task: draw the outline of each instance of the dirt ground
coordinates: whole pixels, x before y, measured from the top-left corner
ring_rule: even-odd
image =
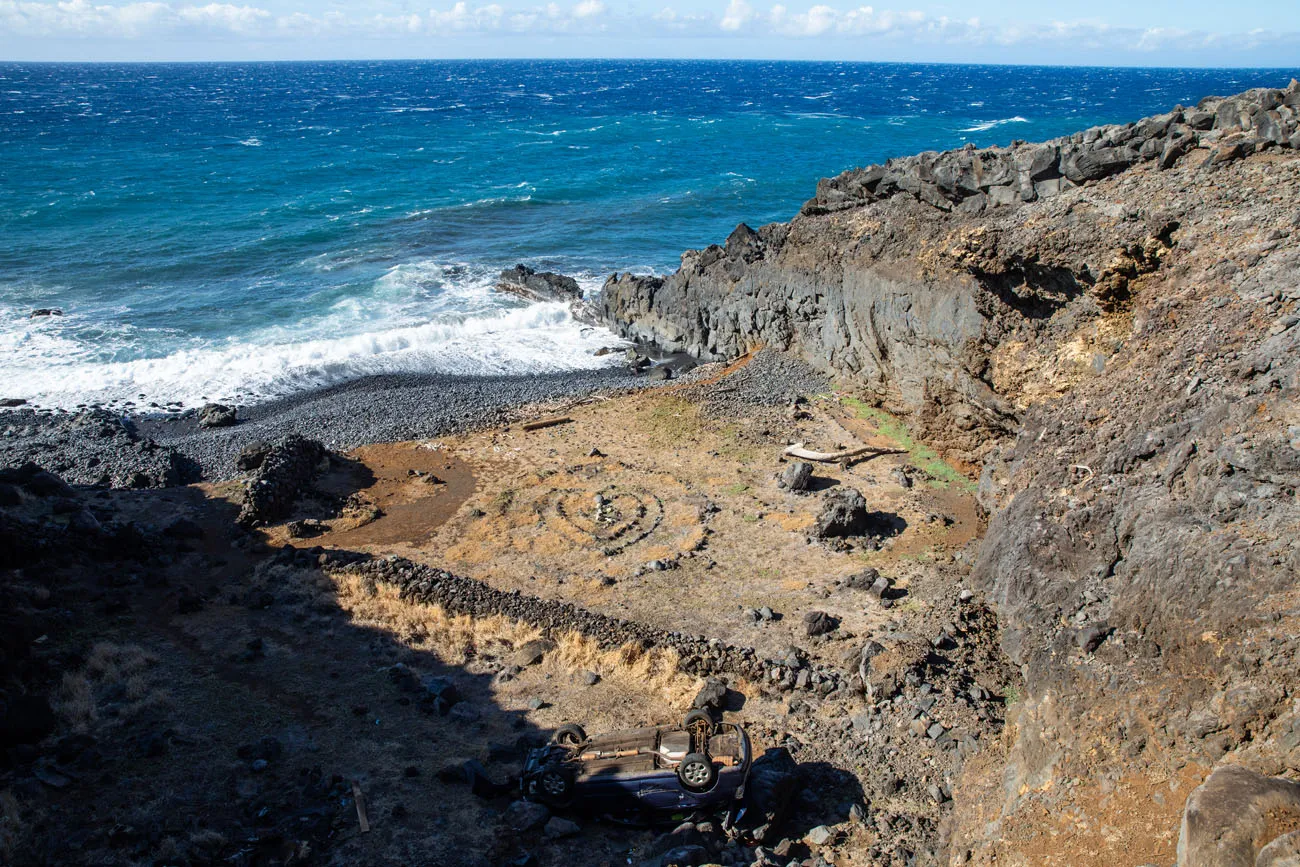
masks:
[[[0,793],[7,851],[15,863],[190,864],[396,863],[573,865],[635,863],[664,829],[635,829],[585,819],[577,836],[558,839],[511,832],[501,823],[513,790],[474,795],[458,768],[476,759],[494,782],[508,783],[526,748],[568,721],[595,732],[677,721],[704,682],[679,672],[672,652],[605,648],[570,632],[540,661],[503,678],[516,650],[542,632],[499,617],[476,620],[399,599],[397,590],[316,566],[326,550],[402,556],[525,594],[570,601],[612,616],[719,639],[780,659],[791,647],[834,666],[875,636],[891,647],[950,628],[966,568],[983,528],[970,480],[911,440],[897,422],[828,389],[794,406],[729,404],[725,416],[699,397],[715,370],[694,382],[568,406],[533,407],[509,426],[441,440],[371,445],[342,456],[287,522],[248,534],[234,525],[242,487],[238,482],[150,492],[105,492],[88,496],[103,517],[160,528],[182,518],[194,523],[168,551],[86,590],[85,569],[47,576],[31,594],[89,600],[68,641],[50,649],[65,670],[56,709],[72,743],[57,768],[77,775],[63,788],[24,779]],[[785,745],[808,771],[808,784],[785,835],[837,866],[905,863],[889,841],[936,838],[956,765],[923,735],[908,734],[906,704],[873,709],[861,697],[810,704],[756,684],[736,682],[746,701],[731,716],[747,725],[758,751]],[[833,544],[808,538],[826,491],[855,487],[895,531],[878,543]],[[818,463],[809,492],[787,492],[777,484],[787,443],[822,451],[870,445],[883,451],[848,463]],[[955,733],[997,723],[949,686],[929,714]],[[894,581],[892,607],[838,583],[870,566]],[[419,700],[430,677],[452,682],[461,700],[443,716]],[[956,673],[991,687],[994,703],[1014,700],[993,667]],[[802,615],[823,610],[841,621],[829,636],[808,638]],[[797,839],[822,823],[835,829],[833,842],[810,848]],[[523,420],[557,416],[568,422],[525,430]],[[363,802],[370,831],[361,833],[356,793]],[[989,741],[978,755],[988,761],[999,749]],[[850,819],[855,804],[876,822]],[[755,620],[750,611],[765,607],[774,618]]]
[[[766,418],[719,421],[670,388],[569,409],[570,422],[531,432],[519,425],[431,442],[398,443],[360,449],[351,454],[373,474],[374,483],[359,492],[385,514],[359,529],[344,518],[313,539],[290,540],[282,526],[268,533],[273,544],[342,547],[378,554],[397,554],[486,581],[499,588],[574,602],[609,615],[703,635],[777,654],[791,643],[805,644],[802,615],[818,609],[842,618],[844,631],[860,635],[879,629],[890,615],[861,597],[836,595],[835,583],[869,566],[888,572],[904,590],[913,569],[966,549],[982,530],[970,486],[925,480],[904,489],[890,474],[909,462],[909,453],[873,455],[848,466],[818,463],[810,493],[785,492],[777,484],[786,444],[800,441],[822,451],[859,444],[894,450],[900,444],[830,394],[814,399],[796,420]],[[823,502],[819,493],[841,486],[860,489],[871,509],[901,518],[905,528],[881,550],[834,550],[807,537]],[[745,612],[766,606],[782,616],[779,621],[754,624]],[[597,497],[607,501],[608,521],[598,522]],[[427,472],[434,472],[443,483],[427,483]]]

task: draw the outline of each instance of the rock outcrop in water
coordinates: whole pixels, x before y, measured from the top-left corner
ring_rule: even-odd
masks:
[[[568,304],[573,318],[581,322],[594,324],[597,320],[597,315],[584,297],[583,291],[574,278],[552,272],[540,272],[522,264],[518,264],[513,268],[503,271],[498,279],[496,290],[535,303],[559,302]]]
[[[529,301],[542,302],[575,302],[583,300],[583,293],[578,283],[570,277],[552,272],[540,272],[519,263],[514,268],[503,271],[498,280],[496,290],[515,295]]]
[[[1257,90],[1122,126],[1103,127],[1043,144],[925,154],[829,178],[791,223],[737,228],[722,245],[683,254],[681,270],[664,279],[614,275],[605,285],[601,312],[623,335],[712,359],[729,359],[763,345],[794,352],[894,414],[951,457],[982,469],[981,498],[992,518],[971,578],[998,611],[1005,648],[1026,679],[1005,756],[966,769],[945,842],[953,863],[1007,863],[1048,839],[1059,863],[1141,862],[1173,847],[1188,792],[1178,780],[1201,780],[1215,765],[1238,764],[1266,776],[1300,775],[1300,591],[1293,576],[1300,573],[1300,286],[1300,83],[1283,90]],[[1270,840],[1252,838],[1251,858]]]

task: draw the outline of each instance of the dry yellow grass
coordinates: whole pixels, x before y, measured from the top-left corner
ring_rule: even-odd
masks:
[[[645,649],[634,643],[625,644],[618,648],[602,650],[594,640],[575,632],[567,632],[556,639],[557,650],[547,656],[543,664],[543,670],[561,674],[570,674],[581,671],[593,671],[606,681],[631,691],[635,690],[661,694],[665,700],[675,703],[698,689],[695,679],[678,671],[679,655],[671,649]]]
[[[67,672],[62,677],[61,682],[53,697],[52,705],[57,714],[76,732],[85,732],[98,718],[97,708],[90,680],[84,672]]]
[[[474,657],[486,654],[501,655],[544,634],[540,629],[499,615],[478,619],[465,615],[450,614],[439,605],[405,602],[395,587],[370,582],[357,575],[341,574],[334,577],[338,603],[359,624],[388,631],[411,648],[431,651],[448,664],[462,665]],[[640,691],[656,692],[670,700],[679,700],[699,687],[695,679],[679,673],[677,652],[657,648],[647,650],[635,644],[604,650],[593,640],[574,631],[555,636],[557,647],[543,662],[543,671],[560,674],[593,671],[605,680]]]
[[[91,650],[82,669],[64,674],[51,702],[54,709],[74,731],[85,732],[101,721],[100,709],[101,695],[119,693],[123,699],[114,723],[134,717],[144,709],[165,704],[170,700],[170,694],[155,685],[149,672],[158,660],[141,647],[100,641]]]
[[[373,584],[356,575],[339,575],[335,579],[338,604],[360,624],[381,628],[394,634],[404,643],[414,648],[433,651],[445,662],[458,665],[485,652],[510,648],[541,636],[541,630],[500,616],[475,619],[467,615],[450,614],[440,606],[402,601],[398,590],[391,586]]]

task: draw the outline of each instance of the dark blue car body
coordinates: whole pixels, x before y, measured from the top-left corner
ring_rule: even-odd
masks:
[[[749,740],[742,726],[724,722],[702,730],[697,727],[654,727],[613,733],[568,744],[552,743],[528,752],[521,783],[525,797],[552,805],[609,814],[679,812],[723,806],[740,806],[752,758]],[[683,758],[705,755],[714,772],[706,785],[691,786],[680,773]]]

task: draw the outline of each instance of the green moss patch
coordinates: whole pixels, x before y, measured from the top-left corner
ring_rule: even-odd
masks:
[[[944,460],[931,448],[915,439],[903,422],[889,413],[851,397],[840,397],[840,403],[854,412],[858,417],[873,423],[880,434],[908,452],[909,463],[930,476],[932,486],[943,488],[954,486],[971,493],[975,492],[977,485]]]

